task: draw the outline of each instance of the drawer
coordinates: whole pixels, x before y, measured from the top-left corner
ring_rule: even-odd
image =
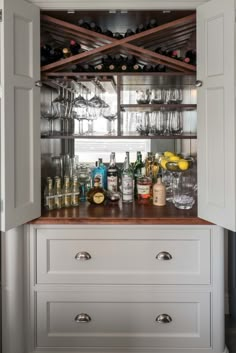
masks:
[[[37,274],[36,283],[85,284],[204,284],[210,284],[211,255],[210,246],[211,233],[209,229],[204,229],[177,227],[171,229],[155,227],[121,227],[117,226],[109,227],[102,226],[94,228],[88,227],[81,228],[40,228],[36,229]]]
[[[147,347],[158,348],[210,348],[210,293],[193,293],[147,292],[139,289],[127,291],[121,288],[108,290],[92,288],[74,292],[37,292],[36,347],[79,347],[129,348],[143,348]]]

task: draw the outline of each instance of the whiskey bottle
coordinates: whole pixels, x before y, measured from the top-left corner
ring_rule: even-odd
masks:
[[[79,204],[79,200],[80,202],[79,198],[80,192],[78,178],[75,174],[73,177],[73,178],[71,190],[71,206],[78,206]]]
[[[44,207],[48,210],[53,210],[55,205],[55,202],[53,190],[53,181],[51,177],[48,177],[46,182],[46,186],[44,190]]]
[[[122,188],[122,202],[126,203],[130,203],[133,202],[134,198],[134,186],[133,171],[130,164],[129,159],[129,152],[126,152],[126,155],[123,167],[121,180]]]
[[[106,194],[105,190],[101,187],[100,186],[100,181],[99,177],[95,177],[94,182],[94,187],[93,187],[88,191],[87,196],[87,201],[91,203],[91,204],[100,205],[104,203],[106,199]]]
[[[71,206],[71,195],[70,180],[69,176],[65,176],[64,178],[63,195],[63,207],[67,207],[66,208]]]
[[[165,206],[166,204],[166,188],[164,184],[162,182],[161,177],[158,177],[157,184],[156,182],[153,186],[153,205],[158,206]]]
[[[61,209],[63,206],[63,198],[61,184],[61,178],[57,176],[54,179],[54,191],[55,207],[57,209]]]
[[[115,152],[111,152],[110,159],[110,163],[107,170],[107,190],[113,192],[117,192],[118,190],[118,169],[116,165],[115,156]]]

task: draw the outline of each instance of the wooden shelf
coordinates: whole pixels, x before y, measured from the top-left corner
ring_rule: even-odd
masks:
[[[196,26],[196,14],[187,16],[131,36],[119,40],[105,36],[105,35],[88,30],[70,23],[45,15],[41,16],[43,31],[48,33],[60,42],[60,38],[75,38],[80,42],[85,52],[58,61],[44,66],[41,69],[42,73],[61,70],[73,64],[90,63],[95,65],[100,62],[103,55],[108,53],[113,54],[119,52],[126,55],[130,54],[135,55],[141,64],[149,63],[152,64],[163,64],[168,68],[175,71],[187,73],[196,72],[196,67],[178,60],[162,55],[155,53],[152,49],[162,43],[163,36],[171,41],[171,45],[178,47],[190,38]]]
[[[167,203],[167,205],[163,207],[156,207],[152,205],[151,201],[147,202],[144,204],[138,201],[131,204],[125,204],[120,201],[116,204],[107,202],[107,204],[99,206],[91,205],[86,202],[81,202],[79,207],[73,207],[65,209],[49,211],[42,210],[42,217],[29,222],[35,224],[112,224],[151,224],[149,225],[158,224],[184,224],[188,225],[199,224],[205,225],[210,223],[197,217],[197,208],[196,204],[191,210],[177,210],[172,203]]]
[[[120,107],[121,107],[121,111],[130,111],[149,112],[156,111],[160,110],[165,111],[179,110],[184,111],[191,111],[196,110],[197,106],[196,104],[121,104]]]

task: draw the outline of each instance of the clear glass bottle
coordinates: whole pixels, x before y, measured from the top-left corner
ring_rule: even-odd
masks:
[[[64,178],[63,193],[63,207],[70,207],[71,205],[71,195],[70,180],[69,176],[65,176]]]
[[[157,181],[158,182],[153,185],[153,205],[158,206],[165,206],[166,204],[166,188],[164,184],[165,183],[162,183],[161,177],[158,177]]]
[[[55,208],[57,209],[61,209],[63,206],[63,198],[61,184],[61,178],[57,176],[54,179],[54,186]]]
[[[78,178],[75,174],[73,177],[73,178],[71,190],[71,206],[78,206],[79,204],[80,198],[79,200],[80,190],[79,185]]]
[[[88,191],[87,195],[87,199],[91,204],[100,205],[104,203],[106,199],[106,192],[100,185],[100,181],[99,177],[95,177],[94,182],[94,186]]]
[[[133,202],[134,198],[134,184],[133,171],[129,161],[129,152],[126,152],[126,155],[123,167],[122,174],[122,178],[121,176],[122,182],[122,202],[126,203],[130,203]]]
[[[47,177],[46,184],[44,191],[44,207],[48,210],[53,210],[55,206],[55,202],[53,188],[53,181],[51,177]]]
[[[110,159],[110,163],[107,170],[107,190],[113,192],[117,192],[118,190],[118,167],[116,166],[115,153],[116,152],[111,152]]]

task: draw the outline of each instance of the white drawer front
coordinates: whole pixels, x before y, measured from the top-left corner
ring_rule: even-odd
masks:
[[[206,229],[195,231],[186,229],[172,230],[160,229],[162,230],[147,229],[140,227],[136,229],[127,227],[123,228],[116,227],[110,228],[104,227],[95,229],[62,229],[38,229],[36,234],[37,240],[37,283],[100,284],[175,284],[210,284],[210,267],[211,263],[210,254],[210,231]],[[84,260],[84,256],[89,258]]]
[[[71,292],[37,292],[37,347],[103,347],[116,347],[133,348],[137,347],[176,348],[205,348],[210,347],[210,293],[148,293],[136,291],[125,293],[114,289],[108,292],[94,290]],[[171,321],[167,323],[160,323],[155,320],[163,314]],[[85,322],[76,322],[75,318],[82,320],[83,316],[77,317],[81,314],[86,314],[85,318],[91,321]]]

